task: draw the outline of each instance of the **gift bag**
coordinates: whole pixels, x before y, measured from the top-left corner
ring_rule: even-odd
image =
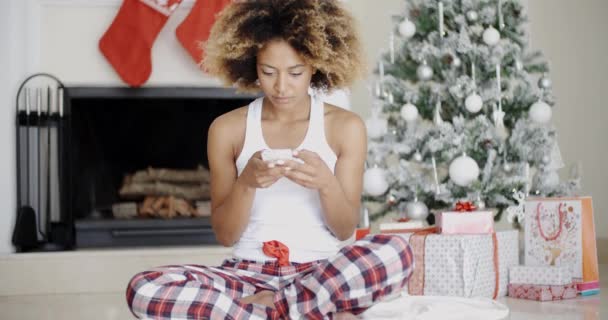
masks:
[[[583,295],[589,295],[599,293],[599,278],[595,232],[591,197],[577,197],[573,198],[532,198],[527,200],[525,206],[525,266],[565,266],[569,267],[579,290]]]

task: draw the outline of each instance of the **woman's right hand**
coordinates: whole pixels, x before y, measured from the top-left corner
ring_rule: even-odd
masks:
[[[241,183],[248,187],[255,188],[267,188],[273,184],[284,175],[286,169],[283,165],[263,161],[261,155],[261,150],[252,155],[240,176],[237,179],[237,183]]]

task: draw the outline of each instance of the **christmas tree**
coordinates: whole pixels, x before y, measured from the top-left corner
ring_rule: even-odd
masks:
[[[366,120],[369,138],[368,167],[364,176],[364,201],[379,203],[372,212],[372,220],[392,211],[417,219],[425,218],[428,210],[435,211],[453,207],[457,201],[470,201],[479,208],[490,207],[498,209],[497,220],[504,208],[515,204],[517,191],[527,195],[552,196],[569,195],[580,187],[579,173],[574,172],[568,182],[560,182],[557,171],[564,166],[559,150],[555,128],[551,124],[552,108],[556,104],[552,95],[548,67],[541,53],[529,50],[525,30],[526,18],[522,4],[515,0],[407,0],[405,12],[394,16],[394,27],[389,38],[389,44],[379,60],[371,90],[374,99],[370,118]]]

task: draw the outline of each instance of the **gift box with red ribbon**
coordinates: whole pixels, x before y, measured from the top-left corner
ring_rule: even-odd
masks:
[[[423,231],[409,234],[397,233],[408,240],[414,255],[415,266],[407,285],[407,292],[411,295],[424,295],[495,298],[507,295],[508,275],[509,267],[519,265],[518,230],[501,231],[491,234],[469,235],[446,235],[436,233],[436,229],[428,228]]]
[[[476,210],[476,208],[471,202],[458,202],[453,211],[448,211],[442,212],[436,215],[436,224],[441,234],[486,234],[494,232],[494,212],[489,210]]]

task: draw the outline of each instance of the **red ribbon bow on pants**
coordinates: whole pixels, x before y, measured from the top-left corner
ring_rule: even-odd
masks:
[[[290,266],[289,259],[289,248],[284,244],[276,240],[272,240],[263,243],[263,253],[268,256],[277,258],[279,266]]]
[[[462,212],[468,212],[476,210],[476,207],[470,202],[463,202],[459,201],[456,203],[455,210],[455,211]]]

